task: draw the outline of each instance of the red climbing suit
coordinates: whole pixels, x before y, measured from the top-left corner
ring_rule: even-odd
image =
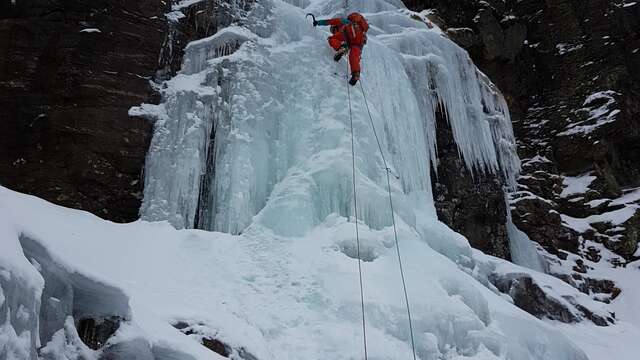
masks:
[[[332,27],[336,27],[337,31],[333,35],[328,38],[329,45],[335,50],[339,50],[344,43],[349,47],[349,61],[352,72],[361,72],[360,63],[362,48],[366,43],[366,36],[369,26],[365,18],[360,13],[352,13],[345,19],[341,18],[337,18],[326,20],[327,25],[331,25]]]

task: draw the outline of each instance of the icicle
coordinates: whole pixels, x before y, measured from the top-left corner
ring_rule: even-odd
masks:
[[[238,233],[252,223],[256,215],[271,226],[290,233],[303,233],[332,213],[349,216],[350,191],[342,179],[348,174],[342,160],[345,113],[343,83],[330,73],[347,71],[329,59],[323,33],[310,31],[308,22],[290,6],[281,6],[277,9],[289,20],[274,33],[265,33],[259,18],[248,21],[257,30],[235,26],[223,29],[211,37],[190,43],[186,51],[181,75],[170,82],[162,107],[171,114],[157,124],[147,168],[148,179],[142,213],[145,219],[168,219],[178,227],[189,227],[196,223],[207,229]],[[406,10],[399,11],[390,1],[354,1],[351,5],[375,13],[367,14],[373,30],[363,58],[363,83],[369,92],[374,120],[381,131],[381,140],[393,170],[400,177],[393,184],[395,197],[407,197],[406,201],[398,201],[399,210],[408,224],[415,221],[410,203],[419,198],[430,203],[429,165],[437,162],[435,122],[436,111],[442,110],[451,127],[462,158],[472,172],[502,172],[509,185],[513,184],[519,168],[507,106],[499,92],[473,65],[466,52],[438,32],[411,18]],[[364,197],[361,217],[372,229],[389,226],[388,216],[379,210],[385,202],[383,187],[379,187],[382,166],[367,126],[362,99],[354,98],[355,121],[361,157],[358,161]],[[266,44],[275,41],[290,43],[311,35],[315,36],[313,45],[305,48],[303,57],[297,50],[282,48],[273,52]],[[294,213],[299,219],[300,229],[280,224],[284,213]],[[217,82],[222,71],[234,78],[223,96]],[[161,173],[153,166],[159,159],[180,172]],[[215,144],[210,145],[213,123],[224,122],[215,135]],[[332,11],[343,11],[336,1],[328,1],[324,6]],[[253,43],[236,56],[236,46],[248,41]],[[296,199],[284,195],[293,188],[300,189]],[[210,88],[204,100],[197,87]],[[257,33],[270,37],[264,44]],[[259,10],[279,4],[267,2]]]

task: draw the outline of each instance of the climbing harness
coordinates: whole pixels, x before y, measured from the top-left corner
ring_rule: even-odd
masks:
[[[382,148],[368,103],[361,78],[360,81],[360,87],[367,111],[370,120],[370,124],[376,140],[380,154],[382,158],[386,175],[389,203],[394,233],[395,245],[398,261],[407,312],[411,340],[413,359],[416,360],[415,342],[414,337],[410,307],[401,255],[398,238],[390,182],[390,176],[393,174],[387,162]],[[357,206],[356,185],[355,146],[351,96],[349,84],[347,82],[347,89],[349,108],[349,116],[351,135],[352,167],[353,192],[356,235],[356,240],[360,286],[363,336],[364,340],[364,359],[368,359],[367,351],[366,328],[363,285],[362,274],[362,268],[360,256],[360,247]],[[347,75],[349,72],[349,66],[347,63]],[[399,176],[394,175],[397,179]]]

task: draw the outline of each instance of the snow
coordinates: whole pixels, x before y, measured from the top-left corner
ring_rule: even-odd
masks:
[[[186,17],[186,16],[183,12],[179,10],[175,10],[165,14],[166,19],[171,22],[177,23],[182,19]]]
[[[582,49],[585,46],[582,44],[572,44],[560,43],[556,45],[556,49],[558,50],[558,54],[560,55],[564,55],[568,53]]]
[[[178,11],[189,7],[198,3],[202,2],[204,0],[180,0],[175,2],[176,3],[172,5],[172,10],[174,11]]]
[[[179,319],[194,319],[216,333],[224,343],[241,346],[259,359],[346,359],[361,356],[356,263],[341,251],[340,245],[353,238],[353,224],[336,215],[329,216],[325,222],[303,237],[280,237],[257,223],[240,236],[194,230],[176,230],[166,223],[137,222],[125,225],[109,223],[87,213],[54,206],[38,199],[0,188],[1,229],[12,227],[43,245],[57,261],[69,269],[120,288],[130,297],[131,327],[122,337],[128,339],[142,336],[153,344],[160,344],[200,359],[216,358],[190,338],[182,335],[167,323]],[[465,239],[426,215],[420,219],[419,233],[402,223],[399,229],[403,246],[419,356],[431,353],[454,357],[464,354],[470,359],[498,358],[499,353],[510,359],[585,359],[564,336],[508,303],[461,270],[456,263],[434,251],[422,239],[427,239],[459,260],[473,255]],[[373,261],[363,262],[370,352],[374,358],[399,359],[410,356],[406,321],[390,227],[375,231],[362,223],[363,249],[371,249]],[[38,222],[31,221],[31,214],[38,214]],[[528,352],[537,347],[541,352]]]
[[[587,203],[590,207],[595,208],[601,205],[606,203],[607,206],[628,205],[633,206],[633,203],[636,203],[640,201],[640,188],[635,188],[631,189],[623,190],[623,193],[621,197],[615,199],[611,199],[605,198],[592,200]]]
[[[531,278],[536,285],[543,291],[545,295],[564,305],[565,308],[570,310],[577,317],[582,317],[578,310],[577,306],[582,306],[588,309],[594,314],[605,317],[610,315],[606,304],[600,302],[596,302],[587,295],[578,291],[572,286],[556,277],[545,275],[537,271],[531,271],[534,269],[524,269],[511,263],[501,259],[492,258],[485,255],[477,254],[478,258],[488,257],[483,261],[491,263],[494,266],[493,275],[510,277],[525,274]]]
[[[82,33],[101,33],[101,30],[100,30],[96,28],[86,28],[79,31]]]
[[[10,314],[8,312],[6,319],[1,319],[2,323],[0,326],[0,356],[3,359],[29,359],[31,346],[30,341],[31,334],[27,331],[24,332],[19,335],[16,333],[9,320]]]
[[[636,360],[640,345],[637,341],[640,336],[640,314],[637,310],[637,306],[640,302],[640,287],[637,279],[640,274],[640,261],[629,263],[624,267],[615,267],[611,265],[613,259],[619,259],[619,256],[607,249],[601,244],[587,241],[587,246],[595,248],[603,258],[596,263],[583,258],[584,263],[589,269],[588,276],[595,279],[607,279],[612,281],[622,290],[619,296],[614,299],[609,306],[609,311],[616,313],[616,324],[613,326],[593,328],[585,323],[570,325],[555,322],[551,322],[555,327],[567,335],[574,341],[587,353],[590,359],[606,359],[613,358],[623,360]],[[569,273],[575,261],[570,259],[576,255],[571,255],[566,263],[561,265],[554,264],[553,273]]]
[[[588,134],[607,124],[614,122],[621,110],[614,108],[616,104],[615,96],[621,95],[613,90],[607,90],[591,94],[585,100],[582,108],[575,111],[576,114],[586,114],[587,119],[570,124],[565,131],[558,133],[557,136],[566,136],[578,134]]]
[[[97,360],[98,358],[96,352],[87,347],[80,338],[75,327],[74,320],[72,317],[68,317],[65,322],[64,328],[55,333],[52,340],[44,347],[39,351],[43,359],[52,360]]]
[[[551,163],[551,161],[547,158],[543,156],[539,155],[537,155],[529,159],[524,159],[522,165],[523,166],[530,166],[533,164],[539,163],[543,164],[547,163]]]
[[[598,177],[589,174],[585,174],[575,177],[563,176],[563,189],[560,195],[561,198],[566,198],[572,195],[578,194],[582,194],[588,191],[590,184]]]
[[[577,218],[569,216],[570,215],[561,214],[561,218],[564,225],[580,233],[583,233],[589,230],[595,230],[590,224],[603,222],[604,223],[609,223],[614,226],[622,224],[629,220],[633,216],[634,216],[639,207],[637,206],[628,206],[623,208],[616,210],[596,215],[592,215],[585,218]]]
[[[637,189],[632,189],[625,191],[623,195],[619,198],[613,200],[609,205],[611,206],[627,204],[640,201],[640,188],[635,188]]]

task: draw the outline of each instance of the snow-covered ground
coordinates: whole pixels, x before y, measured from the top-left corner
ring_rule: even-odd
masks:
[[[187,47],[182,72],[164,85],[161,105],[141,105],[130,112],[156,119],[155,132],[147,160],[145,194],[142,215],[146,220],[124,225],[110,223],[84,212],[62,208],[0,187],[0,316],[0,359],[25,359],[36,346],[44,346],[54,359],[94,358],[101,355],[79,344],[72,322],[63,320],[55,330],[49,322],[37,323],[40,295],[51,293],[40,274],[51,268],[78,290],[73,313],[115,314],[127,320],[108,345],[130,343],[160,359],[214,359],[221,358],[172,326],[177,321],[197,325],[199,333],[220,340],[234,349],[234,359],[361,359],[363,352],[354,221],[348,97],[352,99],[355,136],[357,188],[367,336],[370,359],[412,359],[408,322],[395,249],[383,165],[359,86],[346,91],[346,64],[336,64],[326,43],[327,29],[311,29],[306,13],[328,16],[344,13],[344,0],[289,1],[267,0],[257,3],[245,27],[235,26]],[[517,175],[519,166],[506,102],[461,49],[405,9],[399,0],[354,0],[349,3],[370,19],[369,41],[364,51],[362,82],[386,158],[393,172],[391,187],[419,359],[455,359],[570,360],[599,359],[597,349],[567,338],[578,327],[559,327],[537,319],[514,306],[509,295],[500,294],[488,279],[491,273],[531,272],[542,285],[560,281],[541,273],[492,260],[472,250],[464,238],[436,220],[428,175],[435,158],[435,110],[439,103],[445,107],[463,160],[475,171],[501,171],[510,184]],[[638,316],[622,311],[620,324],[604,329],[586,323],[580,342],[605,334],[627,340],[628,349],[611,348],[608,354],[632,354]],[[610,306],[629,308],[639,294],[629,289]],[[88,303],[81,296],[86,288],[102,294]],[[65,300],[52,297],[41,300],[50,307]],[[578,296],[566,285],[558,296]],[[212,231],[175,229],[194,227],[195,222]],[[624,270],[631,280],[636,269]]]
[[[589,246],[594,246],[602,257],[600,261],[596,263],[583,258],[582,260],[589,269],[589,276],[598,279],[607,279],[613,281],[622,292],[620,296],[607,305],[608,311],[615,313],[617,321],[615,326],[603,327],[593,327],[591,323],[569,324],[554,322],[554,326],[569,337],[592,359],[636,359],[640,350],[639,338],[640,340],[640,260],[628,264],[623,268],[612,265],[612,260],[620,257],[600,244],[589,242]],[[570,268],[574,262],[576,256],[571,254],[565,263],[552,265],[551,271],[558,274],[571,274]]]
[[[124,225],[110,223],[87,213],[55,206],[38,199],[1,188],[0,193],[0,229],[3,235],[0,265],[4,277],[18,277],[22,283],[41,292],[42,277],[23,255],[19,238],[33,240],[45,247],[53,260],[71,273],[80,273],[100,283],[122,289],[128,300],[130,322],[118,331],[117,342],[142,338],[151,344],[188,354],[196,359],[216,359],[215,355],[171,326],[171,322],[182,321],[200,324],[203,331],[236,348],[242,348],[259,359],[354,359],[363,356],[357,269],[353,254],[353,224],[334,215],[302,237],[279,236],[263,226],[255,225],[239,236],[195,230],[176,230],[167,223],[138,222]],[[420,234],[406,227],[400,230],[419,358],[480,359],[585,359],[579,349],[557,330],[518,309],[475,279],[449,258],[432,249]],[[404,359],[412,357],[407,322],[390,228],[374,230],[361,226],[363,252],[368,261],[363,263],[369,352],[371,359]],[[476,266],[466,240],[439,223],[429,219],[419,230],[437,247],[464,262],[470,274]],[[29,334],[21,333],[23,341],[18,341],[5,329],[1,338],[10,347],[29,346]]]

